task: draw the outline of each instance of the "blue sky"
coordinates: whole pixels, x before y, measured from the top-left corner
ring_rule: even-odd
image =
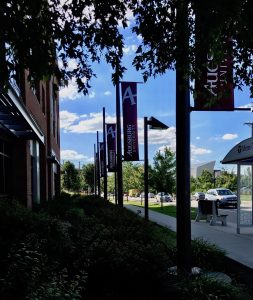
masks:
[[[80,161],[81,166],[93,161],[94,142],[96,144],[96,135],[97,129],[100,133],[100,141],[102,141],[102,108],[105,107],[106,115],[106,123],[115,122],[115,88],[111,82],[111,71],[110,66],[103,63],[94,65],[94,70],[97,75],[91,82],[92,86],[90,90],[89,95],[85,96],[78,94],[75,84],[71,82],[68,87],[63,88],[60,92],[60,115],[61,137],[61,159],[73,161],[78,167]],[[231,148],[244,139],[250,137],[251,133],[251,128],[243,123],[253,121],[253,114],[248,111],[235,111],[233,112],[191,112],[191,163],[193,164],[215,160],[216,162],[215,169],[223,168],[236,170],[235,165],[225,166],[219,163]],[[176,141],[175,136],[175,72],[169,70],[167,73],[154,79],[150,78],[146,83],[138,84],[138,120],[139,142],[140,159],[143,159],[143,116],[153,116],[169,126],[170,128],[164,131],[153,130],[149,130],[149,158],[151,162],[155,152],[167,146],[174,150]],[[138,42],[138,38],[126,32],[125,52],[123,63],[128,69],[125,73],[123,80],[142,82],[142,76],[131,65]],[[242,92],[235,90],[235,107],[249,106],[251,102],[247,88]]]

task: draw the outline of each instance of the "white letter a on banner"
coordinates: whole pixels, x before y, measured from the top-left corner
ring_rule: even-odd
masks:
[[[130,86],[128,86],[125,91],[123,97],[123,103],[125,100],[129,100],[131,101],[131,105],[135,105],[136,103],[134,97],[138,96],[137,95],[133,95],[132,91]]]

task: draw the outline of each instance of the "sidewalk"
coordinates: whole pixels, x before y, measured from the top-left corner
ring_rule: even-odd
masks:
[[[252,269],[253,269],[253,227],[241,228],[241,234],[236,234],[236,224],[228,222],[226,226],[222,226],[219,221],[216,226],[211,226],[204,221],[196,222],[191,220],[191,225],[192,239],[197,238],[202,238],[207,241],[211,243],[215,244],[226,251],[226,256]],[[170,229],[176,232],[176,219],[172,217],[159,213],[149,210],[149,218],[150,220]],[[140,216],[144,217],[144,208],[130,205],[125,205],[126,208],[132,211],[137,213],[137,210],[141,211]]]

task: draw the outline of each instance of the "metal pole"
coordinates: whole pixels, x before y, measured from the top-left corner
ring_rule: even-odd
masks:
[[[98,191],[98,195],[101,196],[100,180],[100,161],[99,146],[99,133],[97,130],[97,181]]]
[[[115,202],[116,206],[118,203],[117,188],[117,172],[114,172],[115,179],[114,177],[115,181],[114,195],[115,197]]]
[[[105,107],[103,107],[103,136],[104,152],[104,162],[103,160],[104,166],[104,198],[106,201],[108,200],[107,195],[107,158],[106,147],[107,149],[106,142],[106,137],[105,120]]]
[[[118,205],[123,208],[123,185],[122,166],[122,158],[121,139],[121,121],[120,102],[120,89],[119,82],[117,82],[116,87],[116,114],[117,142],[117,197]]]
[[[97,186],[96,171],[97,167],[96,156],[96,144],[94,144],[94,194],[97,195]]]
[[[176,76],[176,172],[177,194],[177,260],[178,270],[182,272],[190,273],[191,269],[191,230],[190,207],[190,107],[189,84],[187,73],[189,64],[188,59],[189,38],[188,27],[188,1],[186,0],[179,3],[179,6],[177,12],[177,45]]]
[[[240,234],[240,215],[241,211],[240,208],[241,204],[240,195],[241,197],[240,193],[240,189],[241,179],[240,181],[241,175],[241,166],[239,162],[237,165],[237,234]]]
[[[149,220],[148,203],[148,134],[147,130],[148,122],[147,117],[144,117],[144,216],[145,220]]]

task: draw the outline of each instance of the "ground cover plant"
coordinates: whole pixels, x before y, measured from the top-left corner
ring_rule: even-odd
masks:
[[[186,295],[191,295],[191,299],[251,299],[250,295],[245,292],[233,282],[234,287],[217,283],[217,288],[212,290],[212,281],[207,285],[206,279],[176,276],[167,274],[168,267],[176,265],[176,244],[175,233],[165,228],[146,222],[126,209],[119,208],[96,196],[86,196],[62,194],[60,198],[52,201],[45,207],[33,212],[12,201],[0,201],[0,299],[86,299],[90,300],[101,299],[151,299],[187,299]],[[217,271],[222,271],[224,253],[214,246],[208,244],[204,241],[198,240],[193,243],[193,256],[194,264],[202,268]],[[211,295],[205,298],[199,298],[206,292]]]

